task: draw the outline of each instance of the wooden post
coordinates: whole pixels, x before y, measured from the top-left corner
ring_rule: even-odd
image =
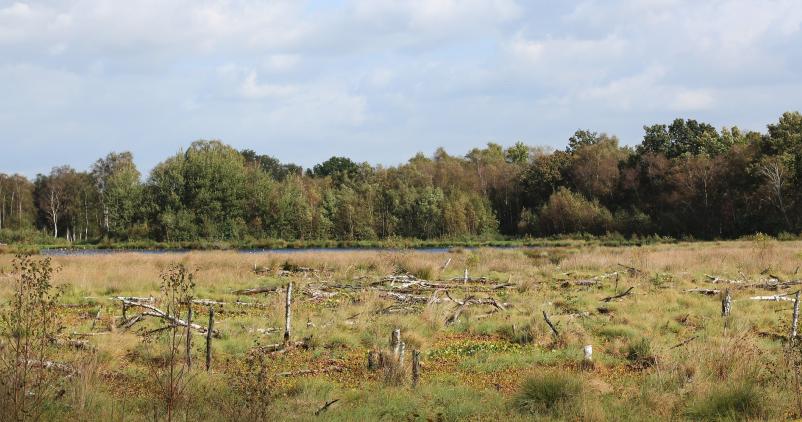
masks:
[[[469,278],[468,273],[468,271],[467,266],[464,271],[464,283],[467,283]]]
[[[127,321],[127,305],[123,300],[122,305],[122,313],[123,321]]]
[[[285,347],[289,342],[291,337],[291,308],[292,282],[289,282],[287,286],[286,292],[285,307],[285,324],[284,343]]]
[[[414,350],[412,354],[412,382],[413,388],[417,387],[419,382],[420,374],[420,353],[418,350]]]
[[[209,319],[206,340],[206,370],[210,371],[211,366],[212,350],[212,337],[214,321],[214,309],[211,305],[209,308]]]
[[[799,289],[794,296],[794,313],[791,319],[791,341],[795,341],[793,340],[796,339],[796,325],[799,321]]]
[[[191,368],[191,347],[192,329],[191,329],[193,309],[192,308],[192,303],[193,302],[189,301],[187,313],[186,342],[186,364],[188,369]]]
[[[392,331],[390,342],[390,346],[396,358],[398,358],[400,352],[401,336],[401,332],[398,328]]]
[[[102,306],[101,306],[93,319],[90,331],[94,331],[96,324],[100,317],[102,312]]]
[[[726,317],[730,315],[732,304],[732,299],[730,294],[729,289],[726,289],[722,298],[722,317]]]
[[[398,349],[398,361],[399,367],[403,367],[404,362],[405,344],[404,342],[401,342]]]

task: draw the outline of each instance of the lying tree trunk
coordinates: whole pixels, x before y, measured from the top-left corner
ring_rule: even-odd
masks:
[[[294,371],[280,372],[275,375],[282,376],[292,376],[301,375],[316,374],[328,372],[341,372],[345,369],[340,366],[332,365],[325,368],[315,369],[307,369]]]
[[[756,296],[748,298],[751,300],[766,301],[794,301],[794,299],[789,297],[787,296],[789,295],[774,295],[772,296]]]
[[[720,290],[716,289],[694,288],[693,289],[689,289],[685,290],[686,292],[703,294],[704,295],[716,295],[720,293]]]
[[[254,288],[244,289],[232,291],[232,294],[239,295],[254,295],[262,293],[273,293],[278,291],[278,287],[256,287]]]
[[[129,306],[135,306],[144,308],[148,310],[140,314],[143,316],[151,316],[160,318],[166,320],[175,325],[187,327],[188,326],[202,333],[206,333],[207,328],[193,323],[188,324],[188,323],[178,318],[172,316],[159,309],[154,306],[138,302],[132,302],[124,299],[118,298],[118,300],[121,300]],[[215,337],[219,337],[219,333],[215,331],[213,333]]]

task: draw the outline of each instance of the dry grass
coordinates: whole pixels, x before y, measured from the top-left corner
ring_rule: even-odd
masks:
[[[82,368],[73,388],[52,410],[54,419],[78,414],[84,419],[107,419],[124,411],[127,420],[152,419],[160,410],[148,373],[163,349],[143,346],[139,332],[160,326],[151,320],[132,332],[116,328],[121,309],[108,296],[159,296],[159,273],[175,261],[199,269],[195,297],[224,301],[237,300],[232,290],[258,286],[281,286],[292,279],[297,291],[293,311],[296,340],[305,338],[314,348],[268,357],[266,364],[271,374],[300,369],[342,368],[338,371],[300,377],[276,377],[270,409],[272,415],[304,420],[328,400],[341,399],[325,411],[330,419],[433,418],[521,418],[511,400],[523,380],[547,370],[570,371],[584,382],[581,408],[561,412],[593,420],[614,416],[622,420],[710,417],[741,410],[730,401],[757,393],[770,398],[752,403],[744,416],[777,419],[798,416],[779,337],[787,335],[792,302],[758,302],[745,299],[755,294],[776,294],[755,288],[733,289],[734,309],[728,320],[721,319],[719,298],[684,292],[693,287],[723,288],[709,283],[704,274],[756,282],[773,274],[785,280],[802,277],[795,269],[802,263],[802,243],[763,240],[612,248],[602,247],[524,250],[479,249],[437,253],[406,251],[354,251],[274,253],[204,252],[154,254],[132,253],[53,257],[59,270],[55,283],[65,287],[64,302],[85,306],[63,309],[64,334],[89,331],[98,308],[104,309],[94,331],[107,333],[87,338],[97,352],[64,351],[62,358]],[[238,298],[264,304],[264,308],[223,308],[218,312],[216,325],[224,335],[214,346],[214,372],[196,375],[192,392],[214,391],[215,398],[196,397],[186,407],[188,417],[216,419],[232,416],[242,397],[228,384],[257,344],[280,343],[281,329],[264,334],[256,330],[283,327],[283,294],[274,293]],[[455,304],[415,305],[396,313],[386,311],[394,302],[373,291],[344,290],[332,298],[315,298],[303,293],[306,287],[319,284],[366,285],[384,275],[405,271],[437,281],[460,277],[467,266],[471,276],[490,278],[495,283],[513,283],[515,287],[491,293],[497,300],[511,304],[506,312],[489,313],[490,307],[469,306],[454,325],[444,324]],[[392,328],[402,329],[408,358],[416,348],[425,354],[421,387],[413,392],[404,380],[386,383],[385,374],[365,370],[366,351],[386,347]],[[590,370],[581,369],[581,346],[593,344],[595,366]],[[563,283],[614,272],[620,273],[590,287]],[[275,272],[286,264],[314,269],[314,273],[296,273],[279,278]],[[10,256],[0,254],[0,281],[10,272]],[[634,286],[632,295],[606,303],[599,300]],[[541,319],[545,309],[561,334],[557,339]],[[194,336],[195,362],[202,362],[203,338]],[[205,322],[206,309],[196,307],[196,321]],[[450,293],[458,300],[469,295],[454,288]],[[1,283],[0,297],[9,297],[7,283]],[[254,275],[253,267],[271,269],[264,275]],[[459,397],[442,398],[456,390]],[[619,264],[641,270],[633,273]]]

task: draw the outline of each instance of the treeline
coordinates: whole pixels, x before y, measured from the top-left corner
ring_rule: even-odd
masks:
[[[474,239],[500,236],[542,236],[573,233],[670,236],[678,238],[730,238],[757,232],[799,234],[802,221],[802,114],[788,111],[764,133],[741,131],[736,127],[720,129],[694,120],[675,119],[672,123],[645,126],[643,140],[635,147],[621,146],[617,137],[579,129],[569,140],[566,150],[551,151],[518,143],[507,149],[492,143],[456,157],[439,148],[430,158],[420,153],[398,167],[373,166],[336,156],[307,170],[249,150],[239,151],[219,141],[199,141],[157,165],[144,180],[128,152],[109,154],[83,172],[64,165],[31,181],[22,176],[0,174],[0,242],[22,242],[46,235],[71,241],[128,240],[146,239],[164,241],[276,239],[299,240],[327,239],[364,240],[398,237],[425,239]]]

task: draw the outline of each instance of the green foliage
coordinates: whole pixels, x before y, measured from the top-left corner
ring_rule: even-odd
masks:
[[[518,143],[506,149],[495,142],[471,150],[464,156],[451,155],[440,147],[430,156],[419,153],[402,165],[384,168],[337,155],[304,172],[300,167],[251,150],[238,151],[219,141],[200,140],[154,167],[143,184],[130,152],[111,153],[95,162],[88,173],[62,165],[30,182],[22,176],[0,174],[0,243],[107,244],[118,241],[193,242],[188,244],[296,242],[367,242],[399,238],[463,242],[518,236],[566,236],[587,238],[618,232],[603,239],[606,245],[667,237],[686,239],[734,238],[759,231],[771,234],[802,233],[802,113],[789,111],[768,127],[767,133],[742,131],[736,127],[717,129],[707,123],[686,119],[644,127],[644,137],[637,147],[621,147],[616,136],[580,129],[569,138],[565,150],[551,151]],[[51,236],[53,242],[29,233],[34,230]]]
[[[52,342],[61,329],[61,325],[57,315],[57,304],[60,293],[50,282],[54,271],[49,258],[38,260],[24,254],[13,259],[11,275],[11,283],[12,294],[8,303],[0,313],[0,414],[3,420],[23,421],[39,419],[47,402],[53,400],[58,386],[58,378],[47,366],[55,353]]]
[[[604,207],[598,203],[589,201],[581,195],[561,187],[557,192],[553,194],[545,205],[541,208],[539,220],[541,229],[544,233],[552,234],[561,233],[575,233],[586,232],[594,234],[603,234],[611,228],[613,220],[611,213]]]

